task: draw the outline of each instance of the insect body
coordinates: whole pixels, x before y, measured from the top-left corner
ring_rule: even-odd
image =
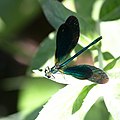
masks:
[[[69,16],[65,22],[59,28],[57,34],[56,43],[55,60],[55,65],[51,68],[47,67],[45,70],[45,76],[49,78],[59,71],[65,74],[70,75],[78,79],[82,80],[86,79],[96,83],[102,84],[107,82],[109,78],[108,77],[106,73],[102,70],[94,66],[86,65],[79,65],[70,67],[66,66],[66,65],[79,55],[89,48],[91,46],[94,44],[95,44],[102,39],[102,36],[99,37],[92,42],[87,46],[82,49],[83,50],[78,51],[75,55],[70,58],[66,60],[67,57],[72,50],[76,45],[78,41],[80,34],[79,24],[78,19],[74,16]]]

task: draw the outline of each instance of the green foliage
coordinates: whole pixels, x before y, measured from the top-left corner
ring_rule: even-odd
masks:
[[[102,53],[104,60],[108,61],[107,60],[115,59],[114,58],[114,57],[111,53],[107,52],[104,52]],[[98,56],[95,57],[95,62],[98,61]]]
[[[19,106],[18,106],[20,110],[26,110],[26,112],[30,112],[36,108],[38,109],[38,106],[41,106],[46,103],[49,98],[50,98],[52,94],[56,93],[59,89],[65,86],[66,85],[64,85],[57,83],[54,82],[49,80],[49,79],[44,78],[40,77],[36,78],[38,77],[32,78],[34,77],[27,77],[23,79],[26,81],[22,87],[22,89],[20,93],[19,104]],[[34,104],[34,106],[30,105],[33,104]]]
[[[41,66],[47,62],[47,60],[53,56],[55,50],[55,34],[53,33],[50,34],[54,36],[53,38],[48,37],[46,38],[45,38],[44,42],[40,44],[40,45],[37,52],[34,56],[32,60],[31,65],[28,70],[28,74],[29,74],[33,71],[32,70],[40,68]]]
[[[5,0],[0,2],[0,25],[3,25],[4,29],[0,29],[0,36],[1,38],[0,45],[2,49],[7,51],[12,54],[17,53],[15,54],[20,54],[25,55],[24,52],[17,47],[13,43],[11,46],[11,41],[6,38],[11,37],[13,33],[19,31],[28,22],[33,19],[35,15],[39,12],[38,8],[41,7],[49,23],[56,29],[65,21],[67,17],[71,15],[75,15],[79,19],[80,25],[80,29],[82,34],[81,41],[87,42],[83,39],[86,39],[88,44],[89,39],[92,39],[99,35],[102,30],[100,26],[101,22],[106,21],[106,22],[120,19],[120,1],[118,0],[112,1],[114,0],[105,0],[101,6],[100,10],[96,13],[99,17],[98,20],[94,20],[92,16],[97,0],[74,0],[75,10],[76,8],[76,13],[72,11],[67,8],[61,3],[56,0],[41,0],[37,1],[31,0],[28,2],[24,0],[10,1]],[[98,62],[99,66],[102,66],[103,68],[109,76],[110,82],[106,85],[99,85],[95,86],[95,84],[88,85],[83,83],[86,81],[82,81],[80,89],[82,85],[84,88],[80,90],[78,95],[71,97],[76,98],[71,104],[70,102],[72,112],[66,112],[63,116],[68,114],[76,115],[82,108],[84,101],[94,87],[94,94],[96,91],[98,95],[94,101],[90,100],[90,105],[86,109],[86,113],[79,115],[83,115],[80,119],[91,120],[96,119],[98,120],[103,119],[103,115],[105,120],[109,120],[110,114],[111,114],[114,120],[119,120],[119,106],[120,101],[119,94],[120,75],[116,76],[116,71],[112,71],[117,68],[118,71],[120,65],[116,64],[119,62],[120,58],[119,56],[115,56],[107,50],[108,41],[104,37],[102,41],[97,45],[91,48],[90,51],[94,53],[96,50],[98,54],[95,54],[95,62]],[[27,75],[22,77],[15,78],[16,82],[13,83],[18,83],[18,79],[23,79],[21,80],[26,81],[22,83],[24,84],[19,86],[20,91],[19,98],[18,107],[20,111],[26,110],[27,115],[24,119],[34,119],[38,115],[38,111],[44,110],[43,106],[50,98],[54,94],[61,88],[65,87],[65,85],[58,83],[54,82],[49,79],[42,77],[40,71],[38,77],[34,77],[32,70],[38,69],[45,65],[49,60],[51,65],[54,62],[50,59],[54,56],[55,49],[56,31],[54,33],[50,33],[43,41],[38,48],[38,49],[32,60],[32,61],[27,71]],[[57,100],[61,100],[66,98],[75,90],[79,88],[75,87],[72,91],[68,91],[68,96],[64,96],[63,98],[57,98]],[[80,43],[81,44],[76,46],[75,52],[84,47],[84,45]],[[95,100],[102,96],[104,101],[95,103]],[[103,41],[106,41],[106,47],[103,51]],[[71,101],[70,98],[68,102],[66,99],[66,103],[62,103],[65,105]],[[52,105],[55,108],[56,112],[59,105],[57,106]],[[13,86],[17,86],[19,84],[12,84]],[[109,37],[110,36],[109,29],[112,28],[108,28]],[[94,97],[93,93],[90,98]],[[114,50],[116,48],[113,43]],[[26,77],[28,75],[33,77]],[[5,26],[4,23],[8,23]],[[8,42],[4,42],[5,39]],[[117,101],[118,105],[115,104]],[[109,41],[110,43],[114,41]],[[113,82],[111,85],[111,80]],[[52,112],[52,107],[50,112]],[[7,45],[7,48],[4,47]],[[105,50],[106,52],[102,52]],[[110,113],[109,115],[108,110]],[[106,66],[103,65],[106,64]],[[61,111],[58,112],[61,113]],[[119,55],[120,51],[118,54]]]
[[[78,13],[74,13],[65,8],[62,4],[56,1],[53,1],[49,0],[45,2],[42,5],[43,10],[48,20],[54,28],[58,28],[60,25],[60,24],[64,22],[69,15],[74,15],[78,17],[80,23],[81,31],[84,35],[87,35],[91,33],[91,30],[95,36],[96,32],[100,33],[99,32],[99,26],[96,30],[95,28],[97,24],[98,26],[98,21],[94,21],[92,18],[92,14],[93,6],[94,5],[96,1],[88,1],[88,4],[86,4],[86,1],[82,1],[82,0],[79,1],[75,0],[75,5],[77,12]],[[103,57],[105,61],[107,61],[113,59],[114,59],[113,61],[108,64],[104,69],[106,71],[113,68],[118,59],[119,58],[115,59],[114,58],[114,57],[111,53],[107,52],[103,52],[103,54],[101,50],[102,46],[100,43],[98,47],[99,48],[95,47],[90,50],[93,50],[98,49],[98,52],[101,54],[98,54],[98,62],[101,64],[103,64],[102,58],[100,57]],[[91,85],[89,86],[85,86],[81,91],[76,100],[74,101],[72,109],[72,113],[76,113],[79,109],[80,110],[85,98],[87,97],[87,95],[89,92],[94,86],[95,85]],[[105,12],[103,16],[102,10],[103,11],[102,9],[106,9],[104,7],[106,3],[103,3],[103,5],[101,9],[100,11],[100,20],[105,20],[101,18],[104,18],[105,14]],[[107,119],[109,118],[109,114],[106,118]],[[118,6],[117,4],[117,6],[113,6],[114,8]],[[110,18],[106,17],[108,21],[108,19]],[[116,19],[118,18],[113,18],[113,17],[111,18]],[[106,15],[108,15],[107,12],[106,13]],[[80,47],[82,48],[81,44]],[[108,11],[106,10],[104,10],[104,11]],[[87,26],[87,27],[84,26],[88,25]],[[112,9],[111,11],[113,11]],[[119,17],[118,15],[117,17]],[[94,31],[93,29],[94,27]],[[104,107],[103,108],[104,110]]]
[[[75,0],[75,4],[77,12],[82,16],[87,19],[91,19],[92,21],[92,14],[93,6],[95,2],[95,0],[85,0],[87,1],[79,0]]]
[[[27,57],[26,53],[19,47],[13,39],[13,38],[15,35],[17,33],[23,28],[29,24],[32,19],[36,18],[35,17],[39,12],[39,5],[37,0],[28,0],[30,1],[20,0],[15,1],[13,0],[1,0],[0,3],[0,48],[8,53],[12,55],[18,55],[23,57]]]
[[[19,0],[15,1],[13,0],[9,1],[7,0],[3,0],[5,1],[0,1],[0,16],[1,18],[5,24],[4,28],[1,32],[0,30],[0,36],[5,37],[5,38],[8,37],[12,36],[12,32],[14,31],[15,32],[23,27],[30,19],[34,18],[37,13],[39,12],[38,10],[39,6],[38,1],[34,0],[24,1],[26,0]]]
[[[98,99],[91,108],[88,112],[85,117],[85,120],[109,120],[110,114],[107,109],[103,100],[104,99]],[[93,114],[94,112],[94,116]]]
[[[120,9],[120,1],[118,0],[105,0],[102,6],[100,13],[100,20],[104,21],[108,21],[115,20],[120,18],[120,11],[119,13]]]
[[[86,19],[84,19],[78,14],[71,11],[66,8],[59,2],[55,0],[48,0],[44,2],[43,1],[42,6],[43,10],[46,17],[50,24],[56,29],[58,29],[59,26],[64,22],[65,22],[66,18],[71,15],[72,15],[76,16],[79,20],[80,23],[81,33],[88,34],[89,34],[90,31],[93,31],[93,26],[89,24],[84,20]]]
[[[72,114],[73,114],[79,110],[82,105],[83,101],[84,103],[84,98],[86,97],[88,93],[96,84],[92,84],[88,86],[86,86],[84,87],[76,99],[73,105]]]
[[[111,69],[115,66],[116,62],[120,59],[120,57],[119,57],[115,59],[111,62],[106,65],[104,69],[106,71]]]
[[[111,53],[107,52],[104,52],[103,54],[103,58],[106,60],[114,59],[114,57]]]

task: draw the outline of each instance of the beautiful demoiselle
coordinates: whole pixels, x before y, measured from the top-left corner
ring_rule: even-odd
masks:
[[[72,66],[68,67],[67,64],[69,63],[75,58],[86,50],[91,46],[94,44],[95,44],[102,39],[102,36],[99,37],[92,42],[87,46],[83,48],[83,49],[79,51],[73,56],[66,60],[69,54],[76,45],[78,41],[80,35],[80,31],[78,19],[74,16],[69,16],[65,22],[59,28],[57,33],[56,42],[55,62],[55,65],[51,68],[47,67],[45,70],[45,76],[49,78],[59,71],[65,74],[70,75],[78,79],[83,80],[87,79],[88,80],[96,83],[103,84],[107,82],[109,78],[108,77],[106,73],[102,70],[94,66],[88,65],[80,65]]]

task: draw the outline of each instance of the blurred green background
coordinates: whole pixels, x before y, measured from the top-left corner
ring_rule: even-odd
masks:
[[[30,62],[35,53],[38,46],[50,32],[54,30],[54,28],[49,24],[44,15],[40,5],[39,1],[35,0],[0,0],[0,117],[6,116],[15,113],[19,111],[18,108],[19,95],[23,85],[27,80],[24,76],[25,76],[27,69],[30,64]],[[35,83],[40,83],[37,79],[38,82]],[[29,77],[28,80],[30,80]]]
[[[31,74],[33,69],[37,69],[44,65],[54,54],[55,48],[55,34],[60,24],[64,22],[69,15],[74,15],[78,17],[80,24],[81,31],[82,35],[81,36],[83,44],[87,45],[90,41],[85,40],[86,36],[92,40],[99,34],[103,36],[102,45],[101,49],[97,51],[104,56],[102,57],[93,55],[95,58],[96,65],[103,68],[109,63],[113,61],[113,64],[109,67],[105,68],[106,71],[113,67],[116,62],[119,58],[120,54],[119,40],[120,26],[120,0],[59,0],[59,2],[56,0],[50,1],[52,0],[0,0],[0,117],[6,117],[10,115],[9,119],[25,119],[32,120],[35,118],[42,107],[42,105],[46,103],[50,96],[57,92],[61,88],[66,85],[56,83],[45,78],[41,77],[32,77]],[[86,116],[85,120],[91,120],[95,119],[100,120],[107,120],[111,118],[109,114],[103,101],[95,103],[90,113]],[[92,118],[92,114],[96,111],[97,108],[99,115],[97,115],[97,118]],[[81,45],[77,47],[79,49],[84,46]],[[105,116],[104,119],[100,116]],[[97,49],[93,47],[92,50]],[[99,61],[102,64],[98,64]],[[103,115],[103,110],[105,114]],[[27,117],[25,116],[27,113]]]

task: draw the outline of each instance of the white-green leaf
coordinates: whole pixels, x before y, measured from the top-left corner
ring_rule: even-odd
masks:
[[[118,79],[111,79],[110,83],[106,86],[106,90],[104,96],[104,100],[108,110],[111,114],[114,120],[120,120],[120,78],[116,78]]]

